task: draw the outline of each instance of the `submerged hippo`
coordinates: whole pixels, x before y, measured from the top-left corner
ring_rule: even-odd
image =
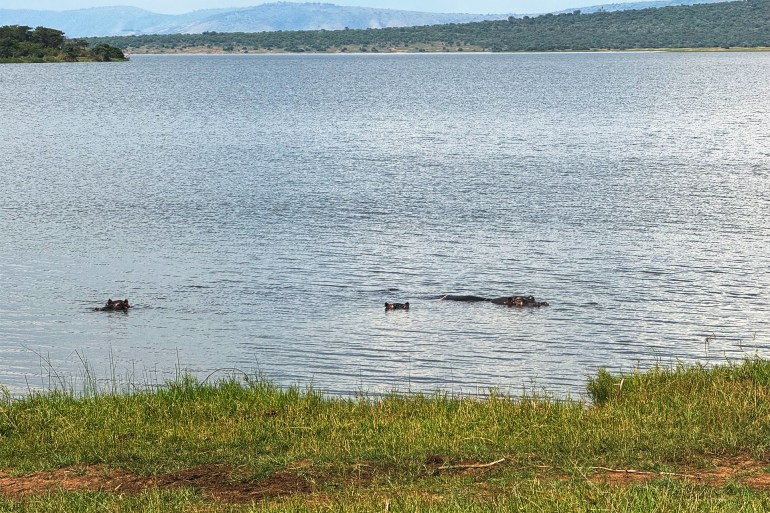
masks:
[[[403,303],[387,303],[386,301],[385,305],[385,309],[386,311],[391,310],[409,310],[409,302]]]
[[[536,307],[549,306],[549,303],[544,301],[540,302],[535,300],[534,296],[517,296],[492,299],[491,302],[498,304],[503,304],[510,307],[523,307],[527,306],[532,307]]]
[[[122,311],[127,312],[130,307],[131,309],[128,299],[116,300],[108,299],[104,307],[94,309],[100,311]]]
[[[523,296],[519,295],[494,298],[487,298],[471,295],[444,295],[438,299],[445,300],[475,302],[489,302],[496,304],[505,305],[511,307],[523,307],[527,306],[532,307],[538,307],[549,306],[549,302],[539,302],[535,300],[534,296]]]

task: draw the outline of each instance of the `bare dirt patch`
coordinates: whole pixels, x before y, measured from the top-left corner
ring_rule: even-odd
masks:
[[[230,467],[219,465],[206,465],[180,471],[152,476],[140,476],[121,469],[111,469],[104,466],[70,467],[18,477],[5,473],[0,473],[0,494],[7,497],[16,498],[59,490],[74,491],[103,491],[119,493],[137,493],[149,489],[176,489],[184,487],[194,488],[204,495],[212,499],[228,502],[248,502],[270,497],[277,497],[313,491],[313,487],[309,481],[300,475],[285,471],[279,471],[266,478],[245,480],[237,478]]]
[[[245,477],[232,467],[225,465],[205,465],[157,475],[143,476],[121,469],[99,465],[70,467],[20,476],[0,472],[0,496],[17,499],[33,495],[62,490],[69,491],[99,491],[115,493],[137,493],[152,489],[168,490],[190,487],[211,500],[232,503],[241,503],[291,495],[318,493],[327,485],[345,488],[358,488],[371,486],[377,475],[397,473],[405,470],[392,467],[384,467],[376,462],[360,462],[347,469],[330,473],[314,470],[312,460],[298,460],[294,465],[266,477],[255,479]],[[676,472],[656,472],[628,469],[614,469],[594,466],[586,478],[592,482],[626,486],[663,478],[677,479],[714,486],[722,486],[729,482],[738,482],[755,489],[770,490],[770,469],[768,463],[740,457],[714,460],[708,469],[682,469]],[[511,464],[504,459],[489,462],[469,461],[452,461],[445,455],[432,455],[425,459],[423,469],[414,478],[426,478],[449,474],[475,475],[483,484],[484,474]],[[562,475],[549,467],[537,466],[536,470],[551,469],[543,479],[565,479],[566,474]]]
[[[677,472],[653,472],[628,469],[613,469],[597,467],[589,477],[589,481],[621,485],[627,485],[665,478],[678,479],[715,486],[723,486],[730,481],[735,481],[756,489],[770,489],[770,473],[768,473],[768,464],[743,457],[737,457],[713,461],[714,467],[708,469],[684,470]]]

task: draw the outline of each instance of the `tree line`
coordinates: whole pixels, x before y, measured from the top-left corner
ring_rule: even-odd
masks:
[[[85,39],[72,39],[66,38],[64,32],[56,29],[39,26],[34,29],[28,26],[18,25],[0,26],[0,61],[9,62],[57,62],[61,61],[74,62],[81,60],[88,61],[100,61],[125,60],[123,50],[105,43],[96,43],[92,46],[90,42]]]
[[[93,43],[113,45],[120,48],[164,51],[191,48],[214,48],[229,51],[279,51],[298,52],[355,51],[388,51],[396,49],[460,51],[465,50],[498,51],[550,51],[653,48],[770,47],[770,0],[743,0],[728,2],[585,14],[578,11],[556,15],[552,14],[495,21],[413,27],[355,30],[285,31],[249,33],[226,33],[208,32],[199,34],[119,36],[88,39]]]

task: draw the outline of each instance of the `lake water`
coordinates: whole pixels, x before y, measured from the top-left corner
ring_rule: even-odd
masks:
[[[86,364],[97,377],[144,383],[164,380],[185,369],[203,378],[233,369],[260,373],[281,385],[310,385],[332,394],[399,390],[477,393],[496,387],[513,393],[534,389],[577,396],[598,367],[627,371],[657,363],[719,363],[770,351],[770,53],[596,53],[592,54],[410,55],[134,56],[128,64],[0,65],[0,382],[15,394],[81,375]],[[529,293],[552,306],[529,310],[431,299],[446,293],[498,296]],[[135,306],[128,314],[93,312],[109,298],[128,298]],[[384,312],[385,301],[411,302],[410,312]]]

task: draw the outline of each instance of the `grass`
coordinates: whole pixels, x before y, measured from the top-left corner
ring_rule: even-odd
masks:
[[[733,486],[720,489],[665,481],[641,486],[624,487],[601,485],[595,486],[567,483],[529,483],[506,490],[506,494],[480,501],[459,491],[441,498],[415,492],[387,499],[380,495],[368,492],[347,494],[342,498],[326,497],[309,501],[304,498],[294,498],[278,502],[241,505],[212,504],[188,491],[172,492],[147,492],[136,495],[120,495],[97,492],[92,493],[50,494],[23,501],[0,501],[0,511],[40,512],[45,513],[60,511],[75,512],[133,511],[149,513],[184,512],[258,512],[314,513],[324,511],[359,513],[387,511],[398,512],[414,511],[439,513],[444,512],[527,512],[548,513],[608,511],[621,513],[678,512],[707,512],[719,513],[727,511],[764,512],[770,508],[770,497],[747,489]]]
[[[87,468],[95,465],[132,472],[139,476],[154,476],[212,464],[232,469],[232,481],[264,480],[289,473],[309,484],[310,490],[285,497],[267,497],[247,506],[216,502],[189,488],[145,491],[141,493],[61,492],[0,500],[0,511],[320,511],[383,511],[389,499],[389,511],[762,511],[770,509],[770,497],[761,485],[748,487],[742,480],[747,475],[763,477],[770,436],[770,361],[754,359],[710,368],[700,366],[660,367],[621,376],[600,371],[586,385],[592,402],[537,396],[514,397],[493,393],[485,400],[447,395],[393,395],[379,399],[327,397],[314,390],[282,389],[258,379],[201,383],[187,377],[159,389],[128,394],[99,392],[91,388],[85,395],[57,389],[15,400],[6,394],[0,402],[0,469],[15,476],[62,468]],[[707,474],[724,461],[754,461],[752,465],[720,479],[677,479],[669,474]],[[604,468],[649,472],[644,480],[620,483],[592,478]],[[484,469],[471,466],[505,459]]]

